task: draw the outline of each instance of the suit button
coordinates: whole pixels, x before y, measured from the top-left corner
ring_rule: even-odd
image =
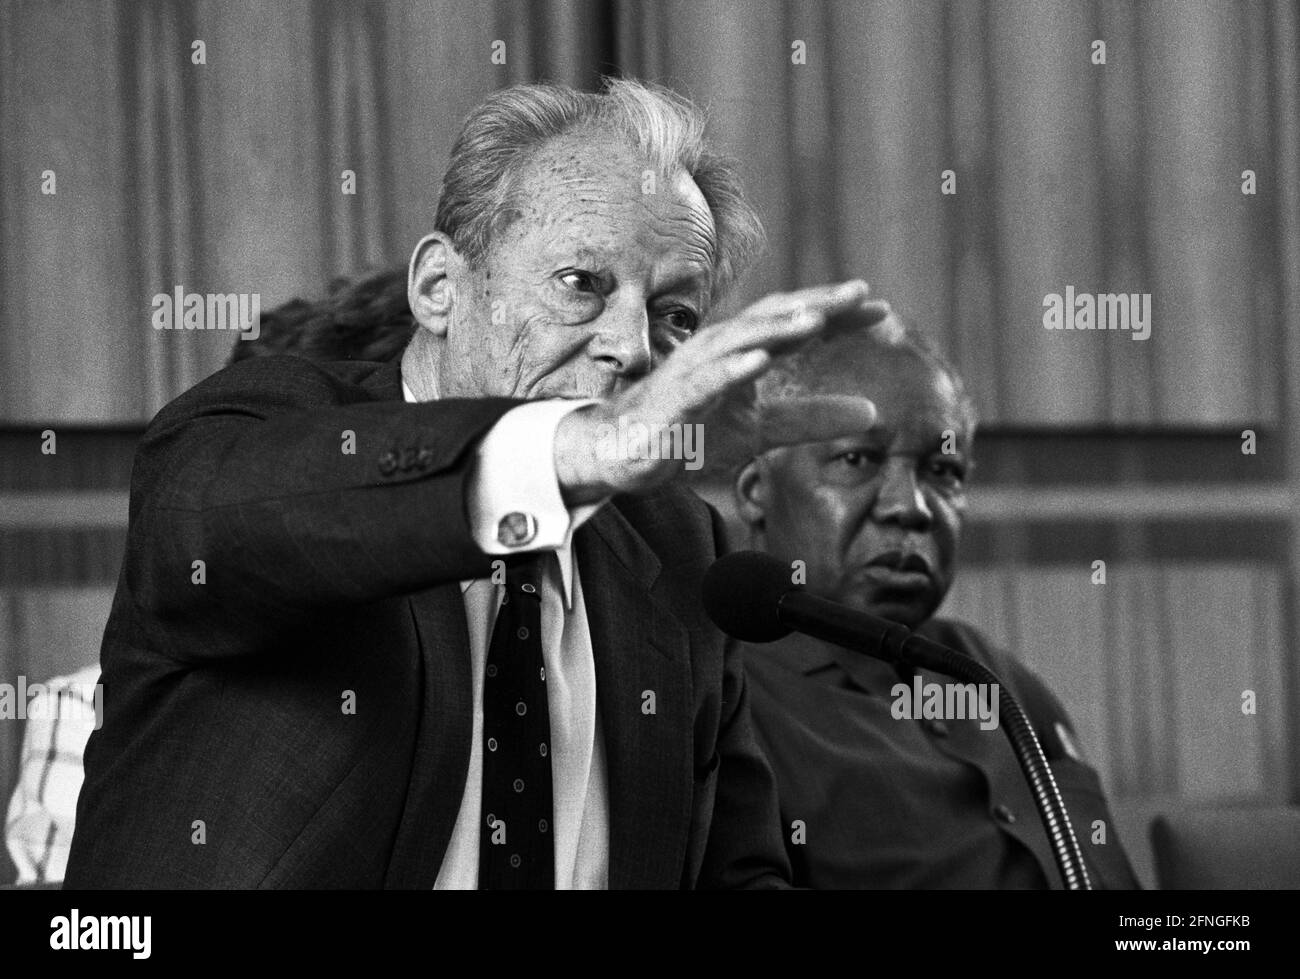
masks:
[[[1016,823],[1016,815],[1009,807],[1003,804],[998,804],[993,811],[995,818],[1008,825]]]
[[[381,456],[378,462],[379,470],[383,476],[390,476],[396,471],[398,464],[397,454],[391,450]]]

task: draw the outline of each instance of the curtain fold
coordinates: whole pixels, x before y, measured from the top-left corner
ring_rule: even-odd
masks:
[[[258,293],[263,310],[296,294],[320,295],[330,277],[402,262],[429,227],[450,142],[465,111],[496,87],[537,78],[593,88],[604,73],[661,81],[711,107],[713,136],[740,161],[770,233],[771,249],[729,308],[770,291],[858,274],[947,343],[990,421],[1029,425],[1271,426],[1281,419],[1276,349],[1284,314],[1275,272],[1294,224],[1277,221],[1283,188],[1300,178],[1280,167],[1270,117],[1295,94],[1275,90],[1279,64],[1295,66],[1295,34],[1274,29],[1268,1],[1215,2],[848,0],[828,3],[571,0],[546,4],[435,2],[150,3],[0,5],[3,188],[0,192],[0,418],[6,421],[139,421],[222,363],[233,339],[226,333],[151,330],[151,297],[173,291]],[[1079,292],[1152,294],[1152,339],[1043,330],[1042,299],[1069,286]],[[1242,170],[1256,172],[1257,194],[1241,194]],[[40,193],[45,170],[57,174],[57,195]],[[1107,42],[1104,66],[1090,57],[1095,39]],[[940,193],[946,170],[955,174],[956,195]],[[204,43],[206,64],[194,64],[194,41]]]

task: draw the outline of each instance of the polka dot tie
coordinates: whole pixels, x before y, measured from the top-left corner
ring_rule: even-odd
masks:
[[[542,561],[547,553],[507,559],[505,593],[496,618],[487,658],[484,689],[483,763],[479,889],[554,889],[553,803],[548,702],[541,635]]]

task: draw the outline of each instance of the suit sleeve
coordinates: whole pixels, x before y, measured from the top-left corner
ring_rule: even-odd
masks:
[[[718,778],[712,822],[698,884],[701,888],[778,888],[790,886],[791,871],[783,840],[775,776],[755,737],[741,652],[737,643],[728,639],[725,647],[721,721],[717,744],[719,757]],[[717,553],[725,553],[725,532],[720,516],[710,507]]]
[[[204,655],[222,655],[220,636],[252,624],[265,629],[296,628],[324,612],[489,573],[491,560],[473,541],[464,499],[478,440],[517,402],[505,399],[454,400],[417,404],[374,400],[315,365],[295,358],[270,357],[247,361],[214,375],[164,408],[148,428],[135,458],[124,579],[147,635],[166,652],[205,650]]]

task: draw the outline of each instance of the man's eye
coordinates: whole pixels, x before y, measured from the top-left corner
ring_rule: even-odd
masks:
[[[598,280],[593,274],[579,270],[571,270],[561,274],[560,279],[565,285],[577,292],[594,293],[598,292]]]
[[[688,309],[676,309],[667,311],[662,316],[662,320],[669,329],[679,333],[689,334],[694,333],[698,325],[698,318],[694,312]]]
[[[933,460],[928,467],[928,475],[942,485],[954,488],[960,488],[964,483],[966,476],[966,467],[962,463],[947,459]]]
[[[878,465],[884,460],[881,454],[865,449],[854,449],[837,455],[834,461],[839,461],[852,468],[863,468]]]
[[[699,318],[691,309],[679,308],[655,314],[654,325],[651,331],[651,341],[656,352],[661,356],[669,354],[693,335],[699,323]]]

